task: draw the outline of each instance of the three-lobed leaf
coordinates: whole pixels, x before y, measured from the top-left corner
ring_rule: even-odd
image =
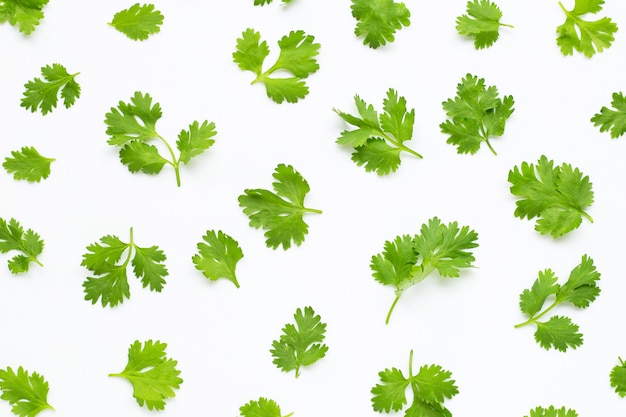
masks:
[[[122,377],[128,380],[133,388],[133,396],[141,407],[145,405],[149,410],[163,410],[167,399],[175,397],[175,390],[179,388],[183,381],[179,376],[180,372],[176,367],[177,361],[167,357],[165,350],[168,344],[158,341],[147,340],[143,344],[137,340],[129,346],[127,366],[119,373],[108,374],[113,377]]]
[[[12,217],[8,222],[0,217],[0,253],[6,253],[10,251],[22,252],[8,261],[8,267],[11,273],[16,274],[28,271],[32,262],[42,266],[41,262],[36,257],[42,253],[45,244],[38,234],[31,229],[24,230],[20,223]]]
[[[404,3],[391,0],[352,0],[351,8],[352,16],[358,21],[354,31],[356,37],[363,37],[363,44],[375,49],[386,44],[395,41],[395,32],[405,27],[410,26],[410,12]]]
[[[156,10],[154,4],[144,4],[136,3],[129,8],[120,11],[115,14],[112,20],[109,24],[117,30],[124,34],[130,39],[142,41],[148,39],[150,35],[158,33],[165,18],[160,11]]]
[[[614,40],[614,35],[618,29],[617,24],[607,17],[603,17],[594,21],[587,20],[583,17],[588,14],[595,14],[602,10],[603,0],[575,0],[574,9],[568,10],[559,0],[558,4],[566,16],[565,22],[556,28],[557,34],[557,43],[563,55],[572,55],[574,51],[582,53],[587,57],[591,57],[597,52],[602,52],[604,49],[609,48]]]
[[[12,156],[6,158],[2,165],[8,173],[13,174],[14,179],[19,180],[25,180],[31,182],[38,182],[49,177],[51,171],[50,166],[55,159],[42,156],[33,146],[23,146],[20,151],[11,151]]]
[[[475,49],[480,49],[492,46],[499,37],[499,30],[501,26],[513,27],[511,25],[500,23],[502,17],[502,13],[499,7],[494,3],[489,0],[471,0],[467,2],[467,13],[458,17],[456,23],[456,29],[459,34],[473,38]]]
[[[196,268],[203,273],[205,277],[213,281],[223,278],[230,280],[239,289],[239,285],[236,275],[236,266],[239,260],[243,258],[243,253],[238,243],[235,239],[221,231],[208,230],[203,237],[203,241],[197,244],[198,253],[192,256],[192,260]]]
[[[70,74],[64,66],[57,63],[40,68],[43,79],[39,78],[35,78],[24,85],[25,89],[21,102],[21,106],[32,112],[39,110],[44,116],[57,107],[59,96],[63,99],[63,103],[66,108],[71,107],[80,96],[81,90],[80,85],[74,80],[79,73]]]
[[[15,414],[21,417],[34,417],[44,410],[54,408],[47,402],[47,398],[49,390],[48,382],[41,375],[36,372],[30,373],[20,366],[16,372],[10,367],[4,369],[0,369],[0,389],[2,392],[0,398],[10,403],[12,407],[11,411]]]
[[[44,17],[43,7],[48,4],[49,0],[0,0],[0,23],[8,22],[11,26],[15,26],[23,33],[27,35],[31,34],[36,28]]]
[[[611,103],[612,109],[605,106],[602,107],[599,113],[595,114],[591,119],[595,126],[600,126],[600,132],[610,131],[610,136],[614,139],[620,137],[626,133],[626,98],[620,91],[612,94],[612,101]]]

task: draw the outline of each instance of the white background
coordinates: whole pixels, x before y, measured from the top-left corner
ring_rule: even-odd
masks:
[[[588,121],[603,105],[609,106],[612,92],[626,90],[626,2],[609,0],[599,16],[611,16],[620,27],[613,46],[590,59],[578,54],[565,58],[558,49],[555,30],[566,19],[556,0],[498,1],[508,24],[493,47],[480,51],[455,31],[455,18],[465,12],[465,0],[432,1],[406,0],[412,24],[398,32],[395,42],[374,51],[355,38],[349,0],[297,0],[283,8],[278,0],[261,8],[251,1],[154,0],[166,18],[160,32],[144,42],[134,42],[107,25],[116,12],[132,5],[129,1],[50,0],[41,25],[28,37],[7,24],[0,25],[0,115],[0,158],[24,146],[35,146],[43,155],[56,158],[49,179],[35,185],[16,180],[0,171],[0,218],[15,218],[41,235],[47,244],[40,259],[45,264],[17,277],[0,267],[0,367],[20,367],[43,374],[50,384],[49,402],[58,410],[45,415],[102,417],[154,415],[136,404],[129,382],[106,376],[124,368],[130,343],[154,338],[168,343],[167,355],[177,360],[184,383],[159,416],[236,416],[241,405],[263,396],[276,400],[284,413],[296,416],[373,416],[370,390],[378,381],[377,373],[389,366],[407,370],[409,351],[414,349],[414,369],[433,362],[451,371],[461,393],[445,404],[455,416],[526,416],[536,405],[573,408],[582,416],[624,415],[626,404],[609,386],[609,371],[626,352],[623,256],[625,138],[613,140]],[[459,279],[445,280],[435,274],[404,294],[387,326],[383,321],[394,296],[392,288],[380,285],[371,277],[370,258],[398,234],[413,234],[432,216],[470,226],[480,234],[475,269],[464,271]],[[158,176],[131,173],[119,162],[118,150],[106,144],[104,115],[121,100],[127,102],[136,90],[151,94],[164,110],[156,128],[171,141],[194,120],[216,122],[216,145],[181,169],[182,186],[177,189],[173,171],[166,166]],[[589,212],[594,219],[559,240],[534,232],[534,222],[514,218],[515,198],[509,193],[508,171],[523,161],[535,162],[543,153],[558,164],[569,162],[591,178],[596,199]],[[519,292],[531,286],[539,270],[551,267],[563,281],[585,253],[592,257],[601,275],[599,298],[586,311],[560,307],[554,312],[570,316],[584,334],[584,345],[565,353],[540,349],[530,328],[514,329],[512,325],[525,319],[518,307]],[[350,151],[334,142],[346,126],[331,108],[353,113],[355,93],[379,109],[388,88],[396,88],[416,111],[414,139],[407,143],[424,156],[423,161],[403,153],[400,170],[383,178],[351,162]],[[116,308],[104,308],[84,300],[82,285],[89,272],[79,265],[87,245],[110,233],[126,241],[131,226],[139,246],[157,245],[166,253],[169,276],[162,294],[146,290],[130,275],[131,298]],[[307,79],[311,94],[297,104],[276,104],[266,97],[263,85],[249,85],[255,75],[242,71],[231,61],[237,39],[246,28],[255,28],[272,49],[265,68],[277,57],[279,37],[300,28],[320,42],[319,71]],[[304,218],[311,228],[303,245],[286,251],[266,249],[262,230],[251,229],[236,200],[245,188],[270,188],[274,169],[278,163],[292,164],[312,187],[305,204],[324,212]],[[456,85],[469,72],[516,100],[503,137],[492,140],[497,156],[484,147],[475,155],[458,155],[438,127],[446,119],[440,103],[455,95]],[[273,366],[269,349],[297,308],[311,305],[327,324],[328,355],[296,379]],[[78,75],[82,96],[70,110],[61,106],[46,116],[20,108],[24,84],[40,74],[40,67],[57,62]],[[240,290],[227,281],[209,282],[190,261],[207,229],[220,229],[238,240],[245,255],[237,267]],[[0,414],[9,416],[9,404],[0,402]]]

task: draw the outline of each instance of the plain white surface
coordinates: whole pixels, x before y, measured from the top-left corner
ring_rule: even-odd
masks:
[[[414,350],[414,367],[434,362],[451,371],[461,393],[445,403],[455,416],[523,416],[536,406],[567,406],[583,416],[623,415],[626,405],[609,385],[609,371],[626,352],[623,264],[624,139],[612,140],[588,120],[625,87],[626,32],[621,28],[612,47],[589,60],[580,54],[564,58],[555,42],[555,28],[565,20],[556,0],[498,1],[506,27],[493,47],[478,51],[455,31],[455,17],[465,12],[466,0],[404,2],[412,13],[410,26],[399,31],[393,43],[373,51],[356,38],[349,0],[296,0],[285,8],[277,1],[260,8],[251,1],[207,2],[199,0],[153,1],[166,18],[160,32],[144,42],[134,42],[107,25],[114,13],[133,4],[126,1],[51,0],[40,27],[28,38],[7,24],[0,25],[0,51],[4,58],[0,74],[0,157],[24,146],[35,146],[43,155],[56,158],[49,179],[37,184],[15,181],[5,172],[0,173],[0,218],[14,218],[41,234],[46,244],[41,260],[45,266],[16,277],[0,267],[0,367],[20,365],[43,374],[50,384],[49,400],[59,416],[153,415],[137,405],[128,382],[106,376],[125,367],[128,346],[135,340],[157,339],[168,343],[167,355],[178,361],[184,383],[159,416],[238,415],[239,406],[263,396],[276,400],[284,412],[298,416],[373,416],[370,390],[378,381],[377,373],[387,367],[407,368],[410,349]],[[167,166],[157,177],[130,173],[106,141],[104,115],[121,100],[128,101],[136,90],[151,94],[164,110],[157,130],[172,140],[195,119],[217,123],[216,145],[181,169],[182,186],[177,189],[173,172]],[[475,267],[456,280],[430,277],[404,294],[387,326],[383,323],[394,292],[373,280],[368,261],[398,234],[413,234],[432,216],[470,226],[480,234]],[[596,219],[557,241],[533,231],[534,222],[514,218],[515,199],[508,190],[507,171],[524,161],[535,162],[541,155],[579,167],[592,181],[596,201],[588,212]],[[571,316],[584,334],[584,346],[566,353],[542,350],[534,341],[532,328],[513,329],[524,318],[518,307],[519,292],[531,285],[540,269],[552,268],[563,281],[584,253],[591,255],[601,275],[599,298],[585,311],[560,307],[558,313]],[[345,125],[331,108],[354,113],[354,93],[379,108],[388,88],[396,88],[416,111],[414,138],[408,144],[425,156],[421,161],[404,153],[399,171],[383,178],[367,172],[350,161],[350,151],[334,143]],[[167,254],[168,282],[161,294],[142,289],[138,280],[130,278],[131,298],[114,309],[85,302],[81,284],[89,273],[79,263],[87,245],[110,233],[127,240],[130,226],[139,245],[157,245]],[[250,27],[260,32],[272,51],[266,63],[276,58],[278,38],[300,28],[320,42],[319,71],[307,79],[311,94],[297,104],[276,104],[266,97],[263,85],[249,85],[254,74],[239,70],[230,57],[241,32]],[[306,204],[324,212],[304,218],[311,228],[303,245],[286,251],[266,249],[262,230],[251,229],[236,200],[245,188],[269,188],[278,163],[292,164],[310,183]],[[469,72],[516,99],[504,136],[491,141],[499,156],[483,148],[475,155],[458,155],[438,128],[445,116],[440,103],[455,95],[456,84]],[[327,356],[295,378],[273,366],[269,347],[298,307],[312,306],[327,324]],[[83,95],[70,110],[60,107],[47,116],[19,107],[24,83],[39,75],[40,67],[57,62],[78,75]],[[220,229],[238,240],[245,254],[237,268],[240,290],[225,280],[209,283],[190,261],[206,229]],[[601,13],[626,26],[626,3],[608,0]],[[8,403],[0,402],[1,414],[10,414]]]

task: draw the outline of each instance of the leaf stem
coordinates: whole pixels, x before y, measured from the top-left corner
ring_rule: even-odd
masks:
[[[555,300],[551,305],[542,312],[541,312],[537,315],[530,318],[526,321],[515,325],[514,328],[520,328],[529,324],[537,322],[537,320],[544,316],[546,314],[559,304],[560,302],[559,300]]]
[[[401,293],[397,294],[387,314],[385,324],[388,324],[390,320],[391,315],[396,305],[400,298],[402,293],[400,292]]]
[[[322,210],[317,209],[307,208],[306,207],[302,209],[304,212],[313,213],[321,214],[323,213]]]
[[[389,141],[390,142],[398,148],[415,156],[420,159],[423,159],[423,156],[417,152],[410,148],[404,145],[399,141],[398,141],[385,133],[382,130],[380,131],[385,140]]]
[[[156,137],[164,143],[169,152],[172,159],[172,161],[166,161],[171,165],[172,165],[175,171],[177,185],[179,188],[181,184],[180,177],[179,166],[179,162],[176,158],[175,154],[172,148],[166,140],[161,135],[157,133]]]
[[[490,143],[488,139],[485,139],[485,141],[487,145],[493,154],[497,156],[497,152],[494,149]]]
[[[587,219],[592,223],[594,222],[593,218],[587,213],[583,211],[580,211],[581,215]]]
[[[412,379],[413,377],[413,371],[412,367],[413,359],[413,349],[410,350],[409,363],[409,379]]]

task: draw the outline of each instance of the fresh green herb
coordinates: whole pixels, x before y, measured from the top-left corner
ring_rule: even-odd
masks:
[[[274,340],[270,352],[274,358],[273,363],[284,372],[295,370],[295,377],[298,378],[300,374],[300,370],[302,366],[308,366],[323,358],[328,350],[328,346],[322,343],[325,337],[326,328],[326,324],[321,321],[321,317],[315,314],[313,308],[309,306],[304,308],[304,312],[299,307],[294,314],[295,325],[290,323],[285,325],[282,330],[283,334],[281,335],[279,340]]]
[[[614,40],[614,34],[618,29],[617,25],[607,16],[595,21],[588,21],[583,19],[583,16],[589,13],[595,14],[602,10],[603,0],[575,0],[575,4],[573,10],[567,10],[559,0],[558,4],[566,15],[566,21],[561,25],[557,27],[557,42],[563,55],[572,55],[574,50],[583,53],[586,57],[591,57],[597,52],[602,52],[605,48],[609,48]]]
[[[8,267],[11,272],[15,274],[28,271],[31,261],[43,267],[43,265],[36,257],[42,253],[44,246],[44,242],[37,233],[30,229],[25,232],[23,228],[17,220],[11,218],[8,222],[0,217],[0,253],[6,253],[12,250],[20,251],[22,254],[14,256],[8,263]]]
[[[260,397],[257,401],[253,400],[246,404],[240,407],[240,413],[242,417],[291,417],[294,413],[290,413],[283,416],[281,412],[280,408],[277,403],[273,400],[262,397]]]
[[[273,175],[276,180],[272,185],[275,192],[264,189],[247,189],[238,197],[239,204],[243,211],[249,218],[251,227],[265,229],[266,245],[274,249],[281,245],[285,251],[290,248],[292,242],[299,246],[304,240],[305,236],[308,232],[308,226],[303,219],[304,213],[315,213],[322,214],[321,210],[304,207],[304,200],[310,188],[305,179],[290,165],[278,164]]]
[[[600,278],[600,274],[596,270],[592,259],[583,254],[581,263],[572,270],[568,279],[564,285],[557,284],[558,279],[552,270],[548,269],[541,271],[530,289],[525,289],[520,295],[520,308],[523,313],[529,316],[528,320],[515,326],[517,328],[532,324],[536,325],[535,339],[543,348],[548,349],[552,347],[563,352],[569,347],[574,349],[583,344],[583,339],[578,326],[572,322],[570,318],[555,315],[546,321],[538,321],[558,305],[564,303],[569,303],[580,309],[587,308],[596,298],[600,292],[597,282]],[[554,299],[548,307],[543,307],[549,297]]]
[[[465,35],[474,39],[474,43],[475,49],[480,49],[492,46],[495,41],[499,38],[499,30],[501,26],[512,28],[510,24],[499,23],[502,17],[502,13],[499,7],[494,3],[489,0],[474,0],[467,2],[467,14],[458,17],[456,29],[460,35]]]
[[[133,40],[137,40],[142,41],[147,39],[150,35],[158,33],[163,22],[164,17],[160,11],[156,10],[154,4],[147,4],[141,5],[137,3],[132,6],[115,14],[112,20],[109,24],[117,30]]]
[[[197,244],[198,253],[193,256],[192,260],[198,270],[202,272],[205,277],[213,281],[223,278],[230,280],[239,289],[239,284],[236,277],[236,264],[244,255],[237,241],[230,236],[221,231],[208,230],[203,238],[204,241]]]
[[[409,360],[408,378],[398,368],[387,369],[378,373],[381,382],[370,390],[373,395],[372,400],[373,409],[378,412],[382,412],[399,411],[407,404],[406,391],[409,386],[413,394],[413,401],[411,405],[405,412],[406,416],[450,417],[452,415],[448,409],[443,406],[444,401],[453,397],[459,392],[454,380],[451,379],[452,374],[438,365],[422,365],[415,376],[412,369],[413,351],[411,350]]]
[[[132,172],[142,171],[147,174],[158,174],[167,163],[175,169],[177,185],[180,186],[180,164],[188,164],[192,158],[201,154],[213,145],[215,141],[211,138],[216,135],[215,124],[204,121],[201,125],[196,121],[189,125],[189,129],[180,131],[176,144],[179,154],[178,159],[172,148],[165,138],[156,132],[156,122],[163,116],[159,103],[152,104],[152,96],[136,91],[129,104],[120,101],[117,108],[111,108],[110,112],[106,114],[105,122],[107,126],[106,134],[110,136],[108,143],[113,146],[121,146],[120,155],[121,162]],[[167,159],[160,154],[157,147],[146,142],[157,138],[165,147],[171,159]]]
[[[442,224],[439,218],[434,217],[422,225],[420,233],[412,237],[408,235],[398,236],[392,241],[386,241],[383,253],[372,257],[370,267],[373,272],[373,277],[381,284],[395,287],[395,298],[387,315],[386,323],[388,323],[394,308],[405,290],[420,282],[436,269],[441,277],[459,277],[460,269],[472,267],[475,259],[470,250],[478,246],[476,242],[478,235],[467,226],[459,227],[457,222],[452,222],[447,225]]]
[[[254,0],[254,5],[264,5],[269,4],[274,0]],[[292,0],[282,0],[283,5],[284,4],[287,4],[292,2]]]
[[[17,370],[17,373],[10,368],[0,370],[0,389],[2,392],[1,398],[9,402],[12,406],[11,411],[16,415],[23,417],[34,417],[42,411],[46,409],[55,410],[47,401],[49,389],[48,382],[39,374],[35,372],[31,374],[20,366]]]
[[[316,58],[321,44],[314,42],[314,37],[306,34],[302,30],[292,31],[287,35],[283,36],[278,42],[280,53],[275,63],[267,70],[263,72],[263,64],[265,59],[269,54],[269,47],[265,41],[260,42],[260,33],[249,27],[242,33],[242,37],[237,39],[237,51],[232,54],[233,59],[240,69],[250,71],[256,74],[256,78],[250,84],[261,82],[265,85],[267,96],[277,103],[287,102],[294,103],[308,95],[309,89],[304,80],[311,74],[316,72],[319,68]],[[286,71],[293,76],[287,77],[271,77],[276,72]]]
[[[333,109],[343,120],[358,128],[350,131],[344,130],[336,142],[341,145],[350,145],[356,150],[352,155],[352,160],[359,166],[365,165],[366,172],[376,171],[378,175],[385,175],[391,172],[395,172],[401,163],[400,154],[402,150],[422,159],[420,154],[405,146],[404,142],[412,139],[415,114],[414,108],[407,112],[406,99],[398,95],[396,90],[389,89],[386,97],[383,101],[383,107],[384,113],[379,115],[373,107],[365,102],[356,94],[354,98],[360,117],[345,113],[337,109]]]
[[[556,168],[553,161],[542,155],[536,166],[530,163],[523,162],[520,167],[516,167],[508,173],[508,180],[511,184],[510,190],[513,195],[523,198],[516,202],[515,216],[522,219],[526,218],[531,219],[538,217],[535,229],[542,234],[550,234],[555,238],[563,235],[579,227],[584,216],[591,222],[594,220],[584,210],[593,203],[594,195],[588,176],[583,176],[582,172],[566,163]]]
[[[564,408],[566,407],[561,407],[560,409],[556,409],[553,405],[548,408],[538,407],[530,411],[530,415],[527,417],[579,417],[575,410],[569,409]]]
[[[620,363],[612,368],[610,375],[610,383],[611,387],[615,388],[615,392],[621,397],[626,397],[626,363],[620,357],[618,359]]]
[[[493,86],[485,87],[484,79],[468,74],[457,86],[457,96],[453,99],[449,99],[443,103],[443,108],[446,112],[448,120],[440,124],[441,132],[448,135],[447,143],[455,145],[459,154],[475,154],[480,148],[484,141],[495,156],[495,152],[488,139],[494,136],[498,137],[504,135],[505,125],[507,120],[513,112],[514,98],[509,95],[499,99],[497,87]]]
[[[165,255],[157,246],[145,247],[138,246],[134,241],[133,229],[130,228],[130,238],[128,243],[121,241],[117,236],[107,235],[100,239],[101,244],[96,242],[87,246],[88,253],[84,254],[81,265],[92,271],[95,277],[88,277],[83,284],[86,299],[94,304],[100,299],[103,307],[108,306],[113,307],[123,302],[125,298],[131,298],[127,276],[127,266],[131,263],[135,277],[140,278],[144,288],[149,286],[151,291],[161,292],[165,282],[164,277],[169,274],[163,262],[167,259]],[[123,253],[127,254],[125,259],[120,263]]]
[[[48,177],[50,173],[50,165],[55,159],[42,156],[34,147],[28,147],[24,146],[20,151],[11,151],[12,157],[6,157],[3,166],[8,173],[13,174],[14,179],[19,180],[26,180],[30,182],[38,182]]]
[[[0,0],[0,23],[8,22],[12,26],[17,26],[20,32],[28,35],[34,31],[44,17],[43,8],[48,2],[50,0]]]
[[[617,138],[626,133],[626,98],[621,92],[612,94],[612,100],[611,104],[615,110],[603,106],[600,111],[600,113],[595,114],[591,120],[594,124],[594,126],[600,126],[600,131],[603,132],[610,130],[611,138]]]
[[[131,383],[133,388],[133,396],[141,407],[145,405],[149,410],[163,410],[167,399],[176,396],[174,389],[178,389],[183,381],[179,376],[181,372],[176,369],[177,361],[166,357],[165,350],[168,344],[150,340],[144,342],[142,347],[141,341],[136,340],[128,349],[128,363],[122,372],[109,374],[110,377],[123,377]]]
[[[65,107],[70,108],[80,96],[81,90],[80,85],[74,80],[79,73],[70,74],[64,66],[57,63],[40,68],[44,81],[40,78],[35,78],[24,85],[25,89],[24,96],[21,100],[21,106],[32,112],[39,110],[45,115],[53,110],[57,106],[59,91]]]
[[[396,31],[406,27],[410,26],[410,12],[403,2],[397,3],[392,0],[352,0],[351,10],[353,17],[358,21],[354,31],[356,37],[364,37],[363,44],[375,49],[382,45],[385,45],[394,41]]]

